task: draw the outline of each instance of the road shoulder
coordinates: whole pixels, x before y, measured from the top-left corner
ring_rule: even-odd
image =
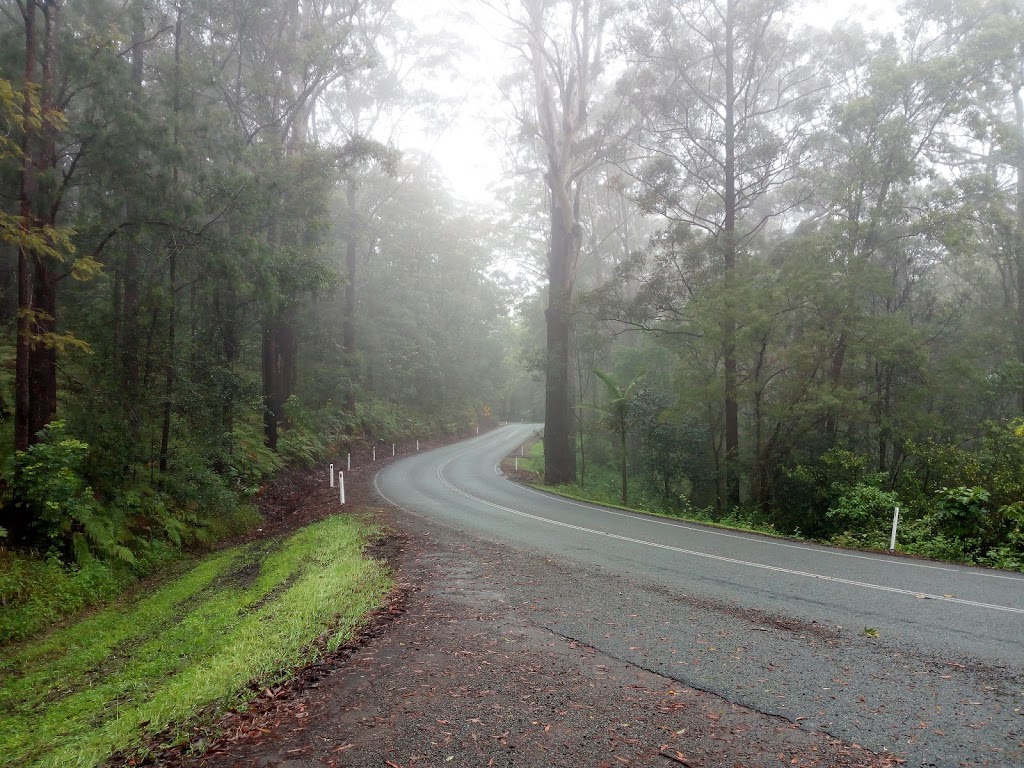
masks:
[[[544,557],[484,542],[396,510],[380,513],[394,533],[391,556],[401,584],[395,600],[377,619],[363,638],[277,694],[279,701],[223,723],[224,732],[202,757],[165,756],[164,765],[215,766],[393,766],[617,766],[624,765],[745,766],[884,766],[895,761],[779,718],[733,704],[716,695],[691,688],[547,629],[529,605],[529,581],[548,577]]]

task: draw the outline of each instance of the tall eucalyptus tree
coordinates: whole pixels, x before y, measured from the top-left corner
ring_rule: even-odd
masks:
[[[800,191],[784,197],[775,195],[783,187],[795,185],[802,177],[801,162],[826,82],[823,55],[793,33],[792,0],[639,0],[635,20],[625,27],[625,41],[633,67],[620,86],[628,93],[639,124],[632,138],[641,157],[636,175],[638,198],[645,208],[668,218],[675,225],[701,231],[711,238],[719,257],[725,289],[720,316],[721,358],[723,388],[726,502],[734,506],[740,502],[739,452],[740,448],[739,381],[736,335],[743,311],[731,297],[736,267],[750,243],[773,219],[786,213],[806,197]]]
[[[547,267],[545,428],[544,433],[545,481],[552,484],[573,483],[576,473],[570,370],[571,305],[582,241],[581,206],[586,176],[599,161],[604,139],[591,117],[595,92],[603,71],[606,44],[605,29],[612,7],[603,0],[522,0],[519,4],[505,3],[501,11],[514,25],[517,34],[514,42],[528,67],[528,83],[532,93],[531,114],[524,112],[518,117],[523,135],[536,144],[548,196],[549,232]]]

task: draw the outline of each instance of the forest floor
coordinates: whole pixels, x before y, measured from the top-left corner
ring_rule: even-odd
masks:
[[[735,704],[613,657],[546,629],[522,591],[534,579],[551,577],[550,561],[528,552],[514,551],[438,525],[385,505],[374,492],[373,477],[385,461],[346,474],[347,514],[372,514],[391,531],[372,554],[387,560],[396,573],[399,586],[354,640],[277,688],[260,691],[245,712],[232,712],[193,736],[189,747],[156,750],[144,764],[172,768],[363,766],[402,768],[417,766],[500,766],[522,768],[557,766],[672,766],[742,768],[783,765],[864,768],[896,765],[901,761]],[[337,496],[317,473],[291,473],[264,497],[261,506],[266,522],[253,536],[279,535],[338,512]]]

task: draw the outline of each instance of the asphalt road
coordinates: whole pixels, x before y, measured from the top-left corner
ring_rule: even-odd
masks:
[[[396,462],[377,475],[377,488],[387,500],[432,522],[513,548],[538,552],[550,558],[551,573],[509,574],[509,586],[521,601],[537,606],[537,624],[637,666],[726,699],[872,749],[899,753],[911,766],[1024,765],[1024,575],[826,548],[609,510],[537,492],[501,477],[498,462],[533,433],[537,425],[510,425],[468,441]]]

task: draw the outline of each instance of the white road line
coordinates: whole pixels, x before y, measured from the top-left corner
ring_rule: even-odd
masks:
[[[465,455],[471,451],[465,451],[450,458],[439,465],[436,474],[440,482],[449,489],[480,504],[526,518],[573,530],[611,538],[622,541],[726,563],[745,566],[779,573],[897,594],[1023,615],[1024,609],[920,592],[791,569],[702,552],[619,535],[535,515],[491,502],[468,493],[449,482],[444,476],[444,470],[452,461]]]
[[[969,567],[957,568],[922,563],[907,559],[854,553],[832,548],[825,548],[811,544],[803,544],[781,541],[753,532],[747,535],[726,532],[709,527],[693,525],[683,522],[658,519],[640,512],[634,513],[618,511],[601,506],[581,502],[559,495],[538,490],[522,484],[514,483],[506,478],[506,481],[527,492],[568,505],[614,516],[623,517],[648,523],[765,545],[815,552],[884,564],[955,573],[973,577],[998,579],[1024,583],[1024,577],[994,573]],[[496,474],[501,475],[500,465],[502,458],[494,466]]]

